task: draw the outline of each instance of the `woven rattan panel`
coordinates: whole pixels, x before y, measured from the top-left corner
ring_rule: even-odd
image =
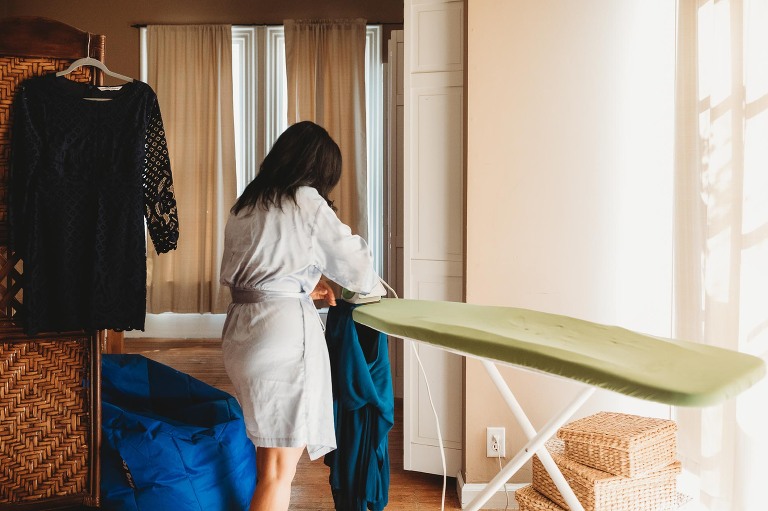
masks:
[[[22,267],[22,263],[17,257],[10,255],[7,246],[0,246],[0,275],[3,277],[0,281],[0,318],[12,318],[15,313],[20,310],[22,296],[21,277]]]
[[[88,336],[63,339],[0,343],[0,420],[0,503],[17,503],[85,493],[89,490],[90,475],[89,471],[90,395],[83,383],[88,381],[90,362],[90,340]]]
[[[46,509],[54,502],[78,502],[95,504],[94,477],[94,428],[99,422],[94,416],[94,388],[85,385],[92,379],[94,348],[99,348],[92,335],[82,334],[29,338],[11,324],[23,298],[21,288],[22,263],[8,248],[8,183],[13,98],[20,83],[31,77],[64,69],[71,63],[71,59],[0,56],[0,326],[0,391],[0,508],[33,505],[35,509]],[[91,81],[91,68],[82,67],[69,76],[77,81]]]

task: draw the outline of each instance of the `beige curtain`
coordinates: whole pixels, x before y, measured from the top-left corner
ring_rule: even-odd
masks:
[[[342,179],[331,196],[338,210],[339,218],[361,236],[367,237],[367,222],[366,201],[367,191],[365,81],[365,19],[320,21],[302,20],[285,20],[285,37],[287,73],[288,125],[308,119],[323,126],[340,146],[343,162]]]
[[[752,354],[768,360],[768,75],[768,0],[735,0],[721,1],[679,0],[677,92],[675,301],[676,336]],[[764,380],[725,405],[702,409],[679,409],[679,450],[684,468],[695,476],[695,496],[700,504],[692,509],[714,511],[754,511],[765,510],[764,479],[768,471],[768,419],[764,411],[768,398],[768,381]]]
[[[219,269],[223,248],[224,228],[230,208],[236,199],[236,184],[232,70],[232,39],[230,26],[205,25],[201,26],[149,26],[147,42],[148,56],[148,82],[157,93],[163,118],[169,150],[180,222],[180,236],[177,251],[157,256],[152,248],[148,255],[148,312],[217,313],[224,312],[229,301],[228,291],[219,285]]]

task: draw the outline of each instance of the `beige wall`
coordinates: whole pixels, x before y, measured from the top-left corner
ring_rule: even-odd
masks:
[[[297,18],[343,18],[362,17],[372,22],[403,24],[403,0],[335,0],[329,1],[307,0],[128,0],[0,0],[2,7],[0,15],[13,16],[42,16],[62,21],[82,30],[107,35],[106,62],[111,70],[134,77],[139,77],[139,45],[138,30],[130,25],[137,24],[191,24],[214,23],[243,24],[281,24],[284,19]]]
[[[663,0],[582,0],[573,3],[560,0],[468,0],[467,302],[514,306],[573,316],[659,335],[669,335],[671,319],[671,144],[674,55],[674,3]],[[468,483],[489,481],[499,470],[498,461],[485,457],[485,427],[506,426],[508,455],[526,443],[521,431],[478,362],[470,360],[466,364],[465,479]],[[504,367],[503,373],[535,427],[539,428],[577,392],[575,384]],[[599,392],[577,415],[607,409],[667,417],[670,408],[641,402],[607,392]],[[530,474],[524,469],[512,481],[530,482]]]

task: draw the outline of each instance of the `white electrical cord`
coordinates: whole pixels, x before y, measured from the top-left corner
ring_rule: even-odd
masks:
[[[444,511],[446,490],[447,471],[443,443],[439,421],[435,406],[433,400],[428,380],[423,366],[415,346],[415,342],[411,342],[411,346],[425,380],[427,392],[432,410],[435,417],[438,439],[440,450],[443,472],[443,481],[441,505],[441,511]]]
[[[399,298],[399,297],[395,291],[384,279],[380,278],[379,279],[383,286],[387,288],[393,295],[395,298]]]
[[[506,481],[505,481],[504,485],[504,489],[506,498],[506,507],[505,505],[504,511],[508,511],[510,502],[509,498],[509,494]],[[498,454],[497,458],[499,465],[499,472],[501,472],[503,468],[501,462],[501,454],[499,451],[499,456]]]
[[[419,356],[418,351],[415,346],[415,342],[410,341],[411,347],[420,368],[421,372],[424,377],[427,392],[430,403],[435,419],[441,457],[443,472],[443,481],[441,503],[441,511],[444,511],[445,507],[445,503],[447,476],[447,472],[445,456],[443,442],[438,415],[433,400],[431,391],[424,367]],[[395,291],[387,282],[380,278],[381,283],[392,293],[395,298],[399,298]],[[507,505],[509,504],[509,500],[507,500]]]

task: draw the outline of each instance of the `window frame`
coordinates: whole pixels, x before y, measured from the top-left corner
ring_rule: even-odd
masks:
[[[242,193],[243,189],[256,175],[258,166],[279,135],[287,128],[287,80],[285,66],[285,39],[283,26],[236,26],[232,27],[233,41],[233,82],[236,106],[240,105],[250,109],[245,115],[236,114],[236,138],[240,145],[248,141],[247,147],[237,147],[238,160],[238,194]],[[382,27],[378,25],[367,25],[366,31],[365,69],[366,95],[367,192],[368,242],[373,254],[375,267],[379,273],[383,273],[384,217],[384,137],[382,35]],[[235,70],[236,66],[252,66],[254,70],[244,73]],[[262,84],[260,76],[265,77]]]
[[[233,25],[232,29],[233,47],[233,65],[248,66],[252,68],[245,73],[233,71],[233,89],[234,94],[243,94],[236,100],[236,161],[238,176],[238,195],[256,174],[258,166],[276,139],[287,126],[287,101],[286,92],[284,30],[282,26],[251,26]],[[374,263],[379,275],[383,274],[384,219],[384,119],[382,39],[383,31],[381,25],[367,25],[366,30],[366,123],[368,190],[367,200],[369,235],[367,240],[374,256]],[[198,338],[219,337],[225,314],[193,314],[165,313],[160,314],[148,314],[144,332],[136,331],[126,332],[126,337],[175,337]],[[142,26],[139,33],[140,45],[140,79],[146,83],[148,74],[147,59],[147,28]],[[266,76],[267,80],[259,80],[258,76]],[[258,121],[263,114],[264,122]]]

